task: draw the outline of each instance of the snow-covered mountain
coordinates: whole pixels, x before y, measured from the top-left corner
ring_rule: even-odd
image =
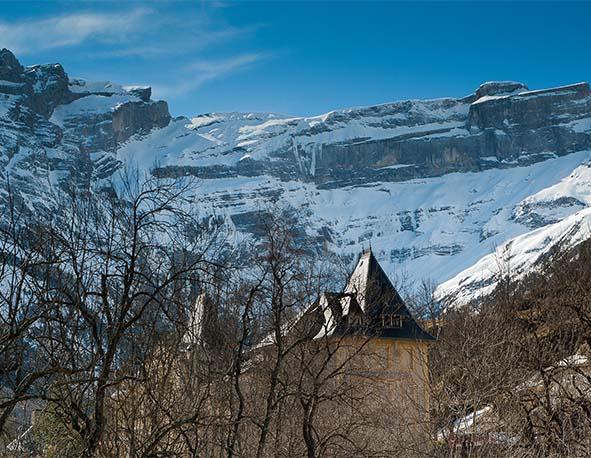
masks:
[[[591,237],[591,162],[586,162],[579,166],[568,176],[556,184],[548,187],[522,200],[514,209],[514,219],[523,218],[534,230],[510,239],[482,258],[473,265],[441,284],[436,291],[436,297],[459,303],[464,303],[492,292],[503,275],[519,278],[536,268],[556,247],[568,249]]]
[[[189,118],[171,118],[165,101],[152,101],[149,87],[124,87],[110,82],[91,82],[69,78],[60,64],[23,67],[9,50],[0,50],[0,166],[3,172],[0,199],[5,199],[8,187],[33,211],[49,211],[63,190],[73,185],[82,189],[107,186],[125,166],[135,167],[161,178],[190,175],[198,177],[193,198],[203,213],[225,218],[237,241],[256,236],[261,216],[279,206],[293,210],[299,216],[299,233],[316,241],[319,253],[326,249],[354,257],[370,240],[374,252],[390,275],[414,281],[425,278],[444,284],[437,293],[443,296],[459,293],[464,300],[494,282],[495,273],[491,263],[479,260],[516,237],[511,250],[523,250],[524,266],[532,265],[538,254],[525,239],[540,240],[541,231],[549,231],[548,240],[570,235],[574,223],[586,221],[591,178],[587,163],[591,156],[591,92],[587,82],[534,92],[519,82],[491,82],[481,85],[474,93],[460,99],[412,100],[335,111],[316,117],[297,117],[266,113],[212,113]]]

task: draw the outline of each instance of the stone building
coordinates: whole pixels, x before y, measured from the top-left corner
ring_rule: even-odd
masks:
[[[296,367],[295,376],[302,377],[299,368],[303,365],[315,378],[308,385],[316,384],[323,393],[319,398],[336,400],[328,406],[324,402],[324,418],[317,421],[315,431],[319,437],[337,428],[351,432],[348,437],[357,444],[363,444],[363,451],[356,452],[358,456],[405,451],[404,456],[412,456],[428,447],[430,392],[429,388],[428,347],[435,339],[420,326],[383,270],[371,250],[363,252],[342,293],[326,292],[312,305],[286,326],[284,347],[299,339],[306,342],[310,349],[306,357],[297,352],[292,366]],[[259,351],[273,353],[274,337],[270,336],[259,345]],[[330,382],[318,375],[332,371],[339,374]],[[256,364],[251,367],[259,372]]]

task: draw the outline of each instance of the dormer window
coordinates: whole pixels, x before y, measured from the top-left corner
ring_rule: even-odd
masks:
[[[395,314],[384,314],[381,316],[382,320],[382,327],[387,328],[402,328],[403,324],[403,318],[401,315]]]
[[[357,314],[348,315],[348,321],[349,325],[354,326],[359,326],[363,325],[364,321],[363,316],[360,314],[355,313]]]

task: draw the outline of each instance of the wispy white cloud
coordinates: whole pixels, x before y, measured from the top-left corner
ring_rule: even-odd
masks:
[[[139,7],[129,10],[105,13],[99,12],[75,13],[38,19],[26,19],[8,22],[0,20],[0,47],[6,47],[18,55],[26,55],[57,48],[74,47],[90,42],[99,44],[88,55],[94,58],[128,57],[157,58],[162,56],[198,52],[215,44],[253,33],[259,28],[261,24],[254,24],[238,27],[214,21],[205,9],[196,14],[182,15],[172,14],[149,8]]]
[[[245,37],[255,33],[263,24],[231,25],[221,15],[211,14],[210,8],[220,9],[226,6],[221,2],[215,5],[207,4],[208,9],[188,10],[185,15],[175,11],[141,7],[113,12],[91,11],[74,13],[57,16],[7,22],[0,20],[0,47],[6,47],[18,55],[33,55],[39,52],[61,48],[87,58],[120,58],[124,67],[129,57],[138,57],[145,61],[153,82],[160,80],[162,85],[153,84],[154,96],[160,98],[179,97],[192,92],[208,82],[245,69],[273,56],[272,53],[246,52],[236,55],[229,46],[215,47],[239,39],[243,48]],[[215,55],[215,59],[199,58],[207,50],[209,55]]]
[[[202,60],[191,63],[185,66],[185,70],[198,72],[204,80],[208,80],[254,63],[263,59],[270,57],[270,55],[265,53],[252,53],[221,60]]]
[[[199,51],[217,43],[244,35],[255,31],[259,26],[254,26],[236,27],[228,26],[216,29],[208,29],[200,24],[183,35],[183,40],[179,43],[176,36],[166,35],[156,42],[153,42],[139,45],[133,44],[126,46],[120,46],[104,51],[96,53],[95,56],[104,57],[127,57],[138,56],[146,58],[155,58],[164,55],[169,55],[186,53]]]
[[[109,42],[120,40],[133,33],[140,31],[153,11],[146,8],[136,8],[125,12],[107,13],[78,13],[33,20],[25,20],[17,22],[0,22],[0,47],[7,47],[17,54],[29,54],[45,50],[78,45],[89,40],[95,40]]]
[[[201,60],[193,62],[184,67],[184,77],[171,84],[153,86],[153,91],[156,97],[177,97],[186,94],[199,88],[205,83],[250,67],[256,63],[274,56],[270,53],[251,53],[224,59],[210,60]]]

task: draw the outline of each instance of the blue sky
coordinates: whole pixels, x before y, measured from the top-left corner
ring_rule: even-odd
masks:
[[[403,99],[466,95],[486,80],[503,79],[520,80],[533,89],[591,80],[591,2],[450,2],[254,2],[142,1],[94,2],[4,1],[0,1],[0,46],[12,49],[23,64],[61,62],[71,76],[153,86],[155,98],[166,98],[174,115],[188,115],[216,111],[268,111],[301,115],[318,114],[334,109]]]

